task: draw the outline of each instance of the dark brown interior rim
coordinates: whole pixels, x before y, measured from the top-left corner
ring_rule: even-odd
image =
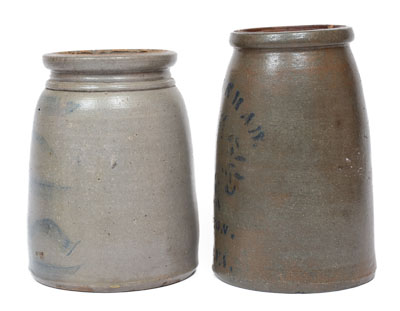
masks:
[[[341,25],[305,25],[303,26],[287,26],[269,27],[253,28],[236,30],[235,33],[274,33],[295,32],[309,31],[322,30],[326,30],[340,28],[347,28],[347,26]]]
[[[50,55],[87,55],[100,55],[104,56],[111,55],[109,56],[122,55],[131,55],[149,53],[162,53],[169,52],[171,51],[156,49],[106,49],[104,50],[89,50],[67,51],[53,53],[50,53]]]

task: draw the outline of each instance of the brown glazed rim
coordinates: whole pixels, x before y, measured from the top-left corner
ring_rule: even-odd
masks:
[[[144,72],[161,71],[166,69],[171,66],[176,62],[177,54],[173,51],[157,49],[106,49],[102,50],[85,50],[56,52],[43,55],[43,61],[46,68],[60,72],[114,72]]]
[[[352,28],[344,25],[313,25],[291,26],[266,27],[245,29],[237,30],[230,34],[230,42],[234,47],[243,48],[259,48],[263,49],[274,48],[301,47],[310,47],[327,46],[342,45],[352,41],[354,37]]]

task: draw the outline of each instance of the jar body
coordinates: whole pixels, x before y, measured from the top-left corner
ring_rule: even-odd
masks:
[[[263,49],[235,49],[226,78],[218,137],[215,197],[215,244],[213,269],[219,278],[233,285],[256,290],[291,293],[332,291],[357,286],[370,280],[374,277],[375,263],[373,236],[373,215],[368,124],[359,76],[349,46],[343,44],[313,48],[307,47]]]
[[[196,202],[193,183],[190,134],[183,99],[175,86],[165,88],[129,91],[97,92],[86,92],[51,90],[44,90],[37,106],[33,132],[30,169],[29,236],[30,270],[39,282],[55,287],[74,290],[104,292],[137,290],[167,285],[183,279],[194,273],[197,263],[198,226]]]

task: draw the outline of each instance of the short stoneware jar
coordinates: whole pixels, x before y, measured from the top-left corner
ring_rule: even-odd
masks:
[[[224,84],[222,111],[220,118],[217,152],[215,192],[215,244],[213,269],[218,277],[229,284],[253,290],[293,293],[333,291],[353,287],[368,282],[374,277],[375,267],[370,149],[368,123],[359,74],[348,43],[354,39],[351,27],[332,25],[302,26],[248,29],[232,32],[230,39],[234,51]]]
[[[176,53],[163,50],[100,50],[52,53],[44,56],[44,65],[51,70],[51,75],[37,105],[33,130],[30,168],[29,223],[29,242],[30,270],[37,281],[49,286],[70,290],[104,292],[139,290],[168,285],[184,279],[193,274],[197,265],[198,231],[197,207],[194,188],[190,134],[184,102],[168,69],[176,60]]]

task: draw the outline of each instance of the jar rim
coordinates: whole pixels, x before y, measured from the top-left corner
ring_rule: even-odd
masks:
[[[352,41],[354,38],[354,34],[351,27],[343,25],[325,24],[319,25],[282,26],[272,27],[266,27],[243,29],[237,30],[231,33],[230,42],[232,46],[240,48],[274,48],[297,47],[312,47],[325,46],[342,45]]]
[[[43,55],[43,60],[45,67],[54,71],[65,72],[128,72],[142,72],[161,71],[167,69],[176,62],[177,54],[173,51],[158,49],[105,49],[103,50],[86,50],[66,51],[50,53]]]

